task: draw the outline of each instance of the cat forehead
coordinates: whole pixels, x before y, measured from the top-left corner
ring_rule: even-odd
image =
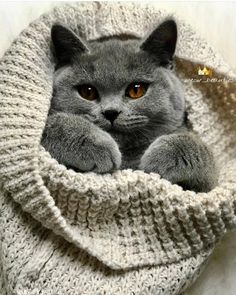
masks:
[[[108,39],[110,40],[102,41],[93,41],[89,43],[89,48],[91,48],[91,52],[96,54],[99,53],[101,54],[103,52],[113,52],[113,53],[117,52],[125,54],[134,53],[132,52],[138,51],[138,50],[140,46],[140,40],[129,40],[123,41],[116,39]]]
[[[90,73],[103,70],[109,72],[127,72],[140,71],[145,73],[146,70],[152,68],[156,68],[156,64],[152,58],[147,53],[140,49],[140,40],[130,40],[126,41],[114,40],[110,40],[108,41],[98,42],[92,41],[94,42],[89,43],[89,47],[90,51],[77,59],[74,65],[78,67],[83,67],[87,69]]]
[[[103,67],[109,65],[113,65],[117,67],[122,66],[127,66],[132,63],[137,62],[137,56],[139,52],[139,45],[137,41],[126,41],[110,40],[110,41],[94,43],[91,44],[91,59],[94,65],[94,66]]]

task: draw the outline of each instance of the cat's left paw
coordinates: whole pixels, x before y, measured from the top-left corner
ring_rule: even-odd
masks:
[[[153,142],[145,152],[141,159],[139,168],[147,173],[154,172],[158,173],[162,177],[170,181],[171,183],[180,185],[185,189],[192,190],[198,192],[206,192],[212,189],[216,184],[217,176],[215,164],[212,154],[204,144],[194,136],[187,134],[174,134],[170,135],[165,135],[158,138]]]

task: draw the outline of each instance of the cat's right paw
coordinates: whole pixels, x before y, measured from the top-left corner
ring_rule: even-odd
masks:
[[[100,129],[96,128],[88,137],[84,137],[83,141],[80,144],[75,154],[74,152],[74,157],[72,165],[76,170],[83,172],[87,172],[92,171],[98,173],[106,173],[111,172],[119,168],[121,164],[121,154],[118,146],[114,139],[106,132]]]

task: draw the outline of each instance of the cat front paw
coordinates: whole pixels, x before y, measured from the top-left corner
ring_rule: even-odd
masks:
[[[139,168],[148,173],[153,172],[158,173],[161,177],[170,181],[171,183],[180,185],[185,189],[192,190],[198,192],[206,192],[211,190],[216,184],[217,179],[216,166],[212,154],[202,142],[193,136],[186,134],[174,134],[170,135],[165,135],[158,138],[153,142],[145,152],[141,159]]]
[[[110,135],[104,131],[100,129],[96,128],[96,130],[89,135],[90,136],[85,137],[78,148],[75,154],[74,152],[74,157],[72,165],[75,170],[83,172],[87,172],[92,171],[98,173],[106,173],[111,172],[119,168],[121,164],[121,154],[118,146],[114,139]]]

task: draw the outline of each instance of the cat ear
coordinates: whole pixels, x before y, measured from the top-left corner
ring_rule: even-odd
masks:
[[[89,51],[87,47],[72,30],[60,24],[54,24],[52,27],[51,32],[51,36],[52,42],[54,46],[55,54],[57,58],[59,63],[61,63],[66,64],[70,62],[74,55],[82,53],[87,52]]]
[[[160,60],[160,64],[164,66],[170,64],[172,60],[175,51],[177,39],[177,26],[175,21],[171,19],[168,19],[159,25],[144,42],[141,46],[141,49],[151,53],[152,54],[153,54]]]

